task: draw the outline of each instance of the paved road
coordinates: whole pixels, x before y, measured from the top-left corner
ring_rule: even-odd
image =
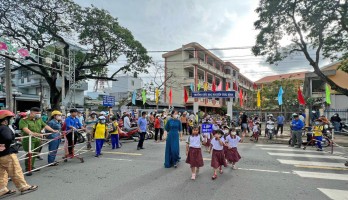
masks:
[[[17,195],[12,198],[18,200],[57,199],[104,199],[108,200],[113,199],[125,200],[134,199],[174,200],[187,199],[191,200],[234,199],[246,200],[259,199],[275,200],[284,199],[314,199],[318,200],[335,199],[348,199],[348,170],[343,164],[347,159],[338,154],[333,155],[323,152],[317,152],[312,149],[304,150],[290,148],[282,144],[258,144],[250,143],[240,144],[239,151],[243,158],[238,164],[239,170],[233,170],[229,167],[224,169],[224,174],[219,176],[217,180],[211,180],[212,172],[210,165],[210,155],[204,151],[205,165],[195,181],[190,180],[190,170],[187,164],[181,162],[178,168],[164,169],[163,164],[165,143],[158,144],[151,141],[145,141],[145,150],[137,151],[135,142],[125,143],[121,149],[113,150],[108,146],[104,147],[104,155],[99,158],[93,157],[93,152],[84,153],[85,163],[81,163],[77,160],[73,160],[55,167],[49,167],[37,172],[32,176],[26,178],[29,183],[39,185],[39,190],[35,192],[21,196]],[[181,146],[183,162],[185,160],[184,145],[182,141]],[[44,165],[47,161],[38,161],[36,165]],[[12,182],[9,187],[13,188]]]

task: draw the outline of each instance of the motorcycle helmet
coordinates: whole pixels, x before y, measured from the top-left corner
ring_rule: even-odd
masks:
[[[60,111],[56,110],[54,110],[51,114],[52,116],[57,115],[62,115],[62,113]]]
[[[100,115],[106,115],[106,112],[102,111],[101,110]]]
[[[0,110],[0,120],[2,120],[8,117],[13,117],[16,115],[14,113],[8,110]]]
[[[97,118],[100,120],[105,120],[106,119],[105,116],[101,116]]]

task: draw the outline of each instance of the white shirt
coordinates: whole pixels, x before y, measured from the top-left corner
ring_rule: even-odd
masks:
[[[201,141],[203,141],[203,139],[201,135],[196,135],[198,136],[189,136],[187,139],[186,143],[189,144],[189,147],[197,148],[201,148]]]
[[[258,132],[259,130],[258,131],[259,126],[258,125],[254,125],[253,128],[253,132]]]
[[[229,147],[237,147],[238,144],[241,139],[240,137],[236,135],[236,138],[232,138],[229,134],[226,139],[226,140],[228,143]]]
[[[129,117],[127,116],[125,117],[124,118],[124,128],[126,129],[130,129],[131,128],[130,121]]]
[[[202,136],[207,136],[204,138],[209,139],[211,138],[211,133],[206,132],[202,134],[204,135]]]
[[[301,115],[299,115],[299,119],[303,122],[305,122],[305,118]]]
[[[212,148],[215,150],[223,150],[223,146],[221,145],[219,141],[214,138],[211,140]],[[224,142],[224,138],[223,137],[219,139],[222,140],[220,141]]]

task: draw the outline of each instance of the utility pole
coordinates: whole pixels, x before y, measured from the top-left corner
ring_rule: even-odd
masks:
[[[43,110],[43,102],[42,104],[43,100],[43,93],[42,82],[42,78],[40,75],[40,81],[39,85],[40,89],[40,108],[42,112]]]
[[[62,97],[61,98],[61,109],[64,115],[65,113],[64,101],[65,97],[65,66],[61,61],[62,66],[61,64],[62,68],[62,73],[61,77],[62,81],[61,86],[62,87],[61,92]]]
[[[12,86],[11,73],[10,60],[7,58],[5,58],[5,73],[6,91],[6,108],[11,111],[13,111],[12,94]]]

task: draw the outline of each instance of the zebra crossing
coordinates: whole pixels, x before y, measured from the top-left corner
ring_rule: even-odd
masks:
[[[318,180],[339,181],[348,182],[348,168],[344,166],[345,160],[347,162],[348,158],[344,157],[338,153],[332,155],[324,152],[320,152],[313,150],[306,150],[294,148],[287,147],[286,145],[280,145],[258,144],[257,147],[264,151],[269,155],[274,158],[280,163],[286,165],[291,165],[297,168],[291,172],[303,178]],[[321,193],[325,194],[328,198],[336,200],[348,200],[348,190],[342,190],[335,188],[317,188]]]

